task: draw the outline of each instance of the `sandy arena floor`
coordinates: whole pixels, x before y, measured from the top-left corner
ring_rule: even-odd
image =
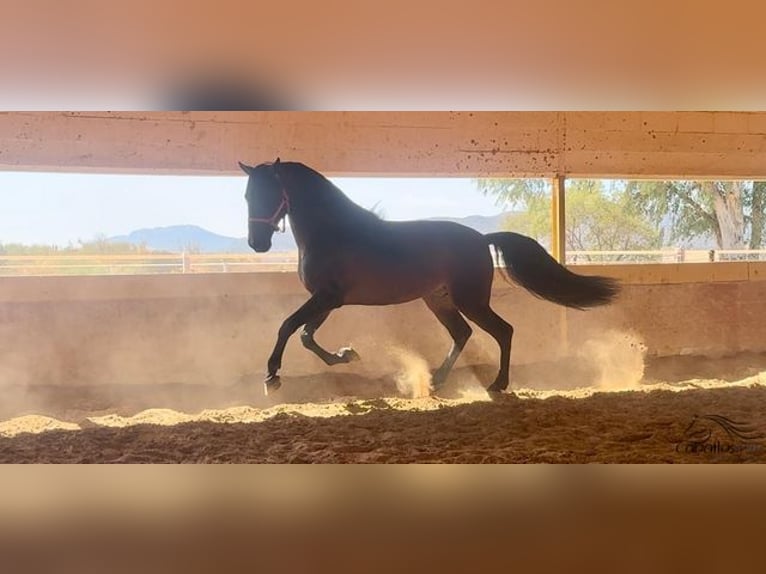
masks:
[[[496,400],[490,400],[477,381],[491,379],[493,367],[479,366],[459,368],[439,397],[427,396],[423,380],[371,379],[340,372],[300,378],[285,377],[279,395],[265,398],[259,383],[210,387],[198,385],[54,386],[7,387],[0,411],[0,462],[472,462],[766,462],[766,356],[748,355],[716,361],[689,357],[649,361],[640,382],[626,389],[603,384],[581,386],[576,364],[518,366],[515,372],[516,389]]]

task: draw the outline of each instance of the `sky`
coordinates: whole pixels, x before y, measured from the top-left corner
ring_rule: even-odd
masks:
[[[64,245],[90,240],[99,235],[113,236],[125,234],[138,229],[184,224],[194,224],[224,236],[241,237],[246,236],[246,204],[244,198],[247,176],[227,177],[203,176],[127,175],[9,172],[0,172],[0,243],[50,244]],[[492,199],[484,197],[476,188],[474,180],[450,178],[331,178],[355,202],[367,208],[376,207],[386,219],[397,220],[436,217],[461,217],[471,215],[494,215],[502,211]]]

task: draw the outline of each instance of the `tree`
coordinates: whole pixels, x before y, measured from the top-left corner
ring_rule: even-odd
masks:
[[[565,242],[568,250],[585,251],[623,251],[657,249],[662,245],[662,235],[660,229],[644,214],[633,205],[625,182],[594,180],[568,180],[566,191],[566,219]],[[506,227],[520,233],[531,236],[545,245],[550,245],[551,215],[551,190],[548,180],[486,179],[477,182],[479,189],[485,194],[496,198],[497,203],[512,210],[506,221]]]
[[[763,210],[766,209],[766,182],[763,181],[753,182],[753,191],[750,203],[750,211],[751,215],[750,220],[751,227],[750,242],[749,247],[752,249],[758,249],[763,246],[763,236],[766,217]]]
[[[637,181],[567,180],[567,209],[566,243],[569,250],[612,250],[655,249],[662,246],[674,246],[695,240],[709,241],[718,249],[758,249],[763,247],[766,233],[766,182],[738,181]],[[485,194],[495,196],[499,205],[506,205],[518,211],[508,219],[508,227],[540,240],[548,237],[550,230],[550,193],[546,180],[514,180],[490,179],[478,181],[478,186]]]
[[[135,244],[127,242],[116,242],[111,240],[103,234],[96,234],[92,240],[88,241],[78,240],[78,247],[71,247],[66,250],[72,253],[91,254],[140,254],[148,252],[148,250],[145,243]]]
[[[764,218],[763,210],[766,205],[766,182],[734,181],[630,181],[627,185],[629,195],[636,208],[644,213],[657,225],[669,224],[671,231],[670,239],[674,241],[702,238],[714,238],[717,249],[757,249],[763,246]]]
[[[497,205],[510,210],[505,222],[507,228],[531,237],[543,244],[549,246],[551,230],[551,195],[550,184],[547,180],[527,179],[485,179],[477,181],[477,186],[485,195],[494,196]]]

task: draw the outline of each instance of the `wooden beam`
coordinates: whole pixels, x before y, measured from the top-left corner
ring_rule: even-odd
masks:
[[[238,174],[237,160],[258,163],[279,157],[303,162],[328,175],[367,176],[556,177],[728,178],[766,179],[766,113],[756,112],[251,112],[0,112],[0,169],[27,170],[207,174]]]
[[[552,222],[551,229],[552,234],[551,245],[551,251],[553,256],[559,263],[566,263],[566,215],[565,211],[566,207],[565,192],[565,177],[561,175],[557,175],[552,180]]]

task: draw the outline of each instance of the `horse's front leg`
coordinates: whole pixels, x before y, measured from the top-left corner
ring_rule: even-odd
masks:
[[[352,347],[345,347],[340,349],[335,353],[329,352],[319,345],[314,338],[315,331],[325,322],[331,312],[329,311],[319,317],[306,323],[301,333],[301,341],[304,347],[312,352],[316,355],[328,366],[345,363],[357,360],[360,358],[357,352]]]
[[[265,380],[265,390],[267,394],[271,390],[277,390],[281,385],[278,372],[281,367],[282,358],[286,344],[291,335],[302,325],[315,322],[322,317],[326,318],[330,311],[341,306],[341,298],[335,295],[317,292],[313,294],[311,298],[285,320],[279,329],[277,341],[267,364],[267,376]]]

